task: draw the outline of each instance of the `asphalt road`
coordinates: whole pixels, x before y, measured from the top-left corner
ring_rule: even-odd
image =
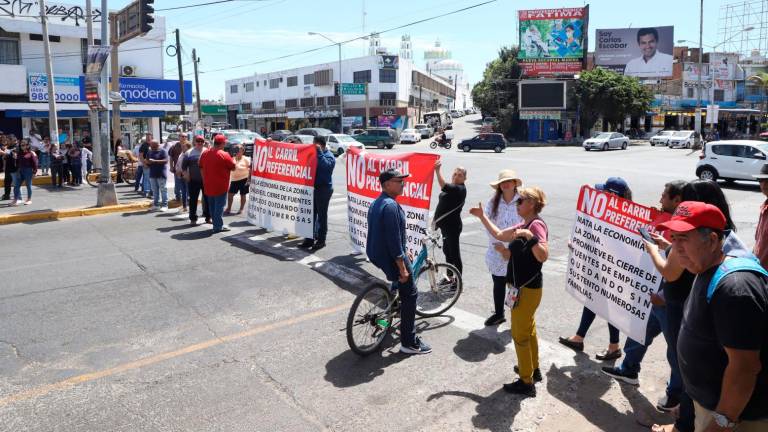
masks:
[[[423,337],[435,348],[431,355],[408,358],[397,353],[397,340],[390,340],[382,353],[362,359],[349,352],[343,330],[349,305],[368,277],[382,275],[360,256],[352,254],[347,237],[343,163],[337,165],[328,247],[311,256],[294,248],[298,241],[262,232],[240,218],[229,218],[234,232],[212,236],[205,227],[192,228],[166,214],[142,213],[93,217],[3,227],[0,257],[0,423],[6,431],[177,431],[444,430],[641,431],[640,423],[665,419],[652,407],[663,393],[667,373],[663,339],[656,340],[645,360],[639,388],[621,385],[601,374],[593,355],[607,345],[607,328],[599,318],[592,327],[584,354],[577,355],[557,344],[557,337],[575,332],[582,307],[564,292],[565,240],[573,223],[577,189],[617,174],[628,181],[638,202],[656,205],[665,181],[692,178],[697,157],[685,151],[643,146],[622,151],[586,152],[580,148],[509,148],[503,153],[440,150],[446,174],[457,164],[468,168],[468,203],[487,200],[492,191],[488,184],[503,167],[515,169],[527,185],[542,186],[550,200],[542,215],[551,229],[551,258],[545,265],[544,297],[537,318],[544,382],[538,385],[538,398],[522,400],[501,392],[501,383],[512,381],[515,358],[507,323],[493,329],[481,325],[491,310],[491,285],[484,261],[486,236],[467,213],[462,243],[465,266],[465,292],[446,317],[418,321]],[[759,206],[763,199],[755,184],[744,183],[725,189],[742,238],[751,245]],[[457,120],[456,139],[472,135],[475,125],[466,118]],[[430,151],[425,140],[421,144],[397,146],[393,151]]]

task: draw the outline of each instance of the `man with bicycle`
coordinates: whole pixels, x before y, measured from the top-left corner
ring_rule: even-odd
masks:
[[[368,212],[368,227],[366,253],[372,263],[384,272],[388,281],[392,281],[392,288],[399,291],[401,302],[401,320],[400,324],[401,344],[400,352],[408,354],[428,354],[432,348],[415,335],[415,324],[416,302],[418,293],[411,274],[411,263],[406,251],[406,220],[405,213],[395,199],[402,194],[404,181],[409,175],[393,169],[380,172],[379,178],[383,193],[372,204]]]

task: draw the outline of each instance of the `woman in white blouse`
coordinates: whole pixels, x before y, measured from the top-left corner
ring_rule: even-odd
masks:
[[[524,220],[517,214],[516,201],[518,197],[517,189],[522,186],[522,182],[513,170],[502,170],[499,174],[497,180],[489,184],[495,189],[495,194],[485,205],[485,213],[496,226],[501,230],[520,223]],[[489,234],[489,244],[486,256],[486,263],[491,274],[493,283],[494,312],[485,322],[486,326],[498,325],[506,321],[504,311],[504,301],[506,293],[506,279],[509,256],[508,244],[499,241]]]

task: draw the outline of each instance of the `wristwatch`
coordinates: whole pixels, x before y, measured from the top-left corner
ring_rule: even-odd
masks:
[[[725,415],[715,412],[713,412],[712,415],[715,422],[720,428],[732,429],[736,427],[738,423],[730,421]]]

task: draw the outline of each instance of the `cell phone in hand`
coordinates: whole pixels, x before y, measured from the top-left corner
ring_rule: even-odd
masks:
[[[643,238],[648,241],[653,242],[655,241],[652,237],[646,227],[640,227],[638,230],[638,231]]]

